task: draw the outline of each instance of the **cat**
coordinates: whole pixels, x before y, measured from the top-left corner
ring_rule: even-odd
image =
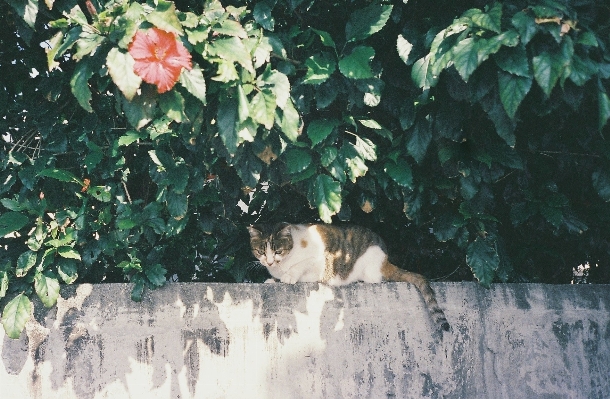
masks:
[[[421,294],[427,307],[432,320],[439,330],[449,331],[450,327],[443,311],[438,304],[433,291],[424,276],[403,270],[389,262],[386,246],[380,236],[368,229],[360,226],[341,226],[322,224],[298,224],[281,223],[273,225],[263,224],[249,226],[250,242],[253,255],[265,266],[273,278],[266,282],[280,281],[291,284],[298,282],[320,282],[335,286],[348,284],[357,281],[376,283],[383,281],[399,281],[413,283]]]

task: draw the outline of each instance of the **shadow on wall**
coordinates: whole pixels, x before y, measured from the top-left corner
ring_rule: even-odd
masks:
[[[610,353],[610,294],[602,289],[528,285],[498,285],[488,291],[474,284],[436,284],[437,297],[454,329],[440,341],[436,340],[419,294],[409,284],[393,283],[331,287],[319,284],[228,284],[174,283],[147,294],[141,303],[131,302],[128,284],[83,285],[64,289],[57,307],[47,310],[37,301],[34,318],[19,341],[2,336],[0,375],[3,399],[46,398],[320,398],[443,398],[491,397],[496,398],[577,397],[600,398],[610,390],[608,357]]]

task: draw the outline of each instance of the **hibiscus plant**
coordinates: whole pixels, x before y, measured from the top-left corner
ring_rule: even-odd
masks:
[[[32,296],[51,308],[59,298],[61,284],[130,281],[133,300],[141,300],[145,288],[159,287],[169,279],[184,281],[263,281],[263,271],[250,261],[246,225],[256,221],[351,222],[369,226],[385,238],[397,264],[432,277],[479,281],[483,286],[506,281],[570,282],[572,267],[590,260],[593,281],[610,281],[610,146],[607,142],[610,114],[610,10],[595,0],[424,1],[314,0],[147,0],[46,0],[4,0],[0,5],[4,23],[0,49],[0,108],[3,112],[0,180],[0,298],[3,302],[2,324],[10,337],[18,338],[32,312]]]

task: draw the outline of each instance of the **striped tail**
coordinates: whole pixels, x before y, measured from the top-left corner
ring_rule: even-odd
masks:
[[[422,296],[432,320],[439,330],[450,331],[450,326],[443,311],[438,304],[434,292],[425,277],[419,274],[406,271],[399,268],[386,260],[386,261],[382,268],[382,275],[385,281],[389,281],[406,282],[414,284]]]

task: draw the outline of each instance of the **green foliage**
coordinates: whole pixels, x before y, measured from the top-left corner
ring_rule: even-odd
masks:
[[[485,286],[498,281],[569,282],[572,267],[587,261],[599,265],[589,276],[596,281],[610,281],[610,147],[607,143],[610,114],[610,11],[599,2],[554,0],[494,2],[481,7],[479,1],[245,1],[141,1],[88,2],[85,10],[74,0],[56,0],[39,9],[36,2],[6,0],[0,4],[5,20],[0,37],[0,67],[0,123],[4,133],[0,148],[0,246],[0,298],[5,298],[2,322],[9,336],[17,338],[31,314],[30,296],[37,294],[44,306],[54,306],[62,284],[131,281],[134,301],[171,278],[183,281],[261,281],[263,273],[249,267],[251,259],[245,225],[259,221],[358,223],[372,228],[384,237],[397,264],[431,276],[478,281]],[[173,88],[163,93],[136,73],[129,47],[137,31],[154,27],[173,33],[192,55],[192,69],[183,68]]]

